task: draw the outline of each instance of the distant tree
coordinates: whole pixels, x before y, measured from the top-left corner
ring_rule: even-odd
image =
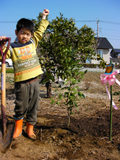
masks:
[[[39,46],[38,47],[40,55],[40,62],[43,69],[44,67],[46,74],[46,79],[45,79],[47,90],[47,97],[51,98],[51,79],[54,83],[55,79],[55,75],[57,78],[60,77],[64,80],[69,78],[74,75],[72,71],[71,73],[71,66],[75,68],[80,67],[80,63],[85,62],[87,58],[91,59],[95,58],[95,47],[96,45],[94,35],[95,37],[93,30],[89,27],[85,25],[81,28],[79,29],[75,26],[75,22],[73,18],[69,19],[63,17],[63,14],[60,13],[60,16],[55,19],[52,20],[49,25],[43,36],[43,40],[39,42]],[[39,13],[39,15],[36,20],[32,20],[35,24],[35,28],[37,29],[41,20],[42,14],[43,13]]]

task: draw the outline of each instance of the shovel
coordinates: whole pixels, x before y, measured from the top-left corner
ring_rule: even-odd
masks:
[[[8,121],[6,117],[6,65],[5,61],[6,57],[6,54],[9,48],[10,44],[11,38],[7,38],[4,40],[0,41],[1,42],[8,42],[7,45],[5,52],[3,53],[1,46],[0,44],[0,51],[2,56],[2,60],[1,75],[1,116],[0,131],[0,148],[3,153],[4,153],[10,148],[12,141],[12,139],[14,131],[15,123],[13,122]]]

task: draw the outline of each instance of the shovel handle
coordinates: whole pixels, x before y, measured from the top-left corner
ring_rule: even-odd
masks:
[[[5,137],[6,129],[6,125],[7,121],[6,116],[6,65],[5,61],[6,57],[6,54],[9,48],[10,44],[11,38],[7,38],[5,39],[0,41],[1,42],[6,42],[8,41],[6,49],[4,53],[3,53],[1,45],[0,46],[0,51],[2,56],[2,60],[1,75],[1,108],[2,122],[2,131],[3,137]]]
[[[11,38],[7,37],[6,39],[2,40],[0,40],[0,42],[8,42],[5,52],[3,53],[1,45],[0,46],[0,50],[2,57],[2,63],[5,63],[6,55],[7,52],[9,48],[11,40]]]

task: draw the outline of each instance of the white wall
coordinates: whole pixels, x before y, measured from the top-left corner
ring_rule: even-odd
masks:
[[[103,56],[104,62],[105,60],[107,64],[110,63],[110,50],[108,49],[100,49],[103,50]],[[100,62],[96,60],[91,60],[91,63],[94,64],[99,64]],[[96,50],[95,52],[97,55],[98,51],[98,50]]]

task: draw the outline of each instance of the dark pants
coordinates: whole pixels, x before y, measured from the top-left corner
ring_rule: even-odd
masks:
[[[15,94],[16,92],[15,110],[14,108],[15,113],[14,117],[15,119],[19,119],[24,118],[25,114],[26,116],[26,121],[32,125],[35,125],[37,120],[37,112],[39,104],[39,84],[38,80],[34,80],[36,81],[29,82],[25,83],[27,82],[19,82],[15,83]]]

